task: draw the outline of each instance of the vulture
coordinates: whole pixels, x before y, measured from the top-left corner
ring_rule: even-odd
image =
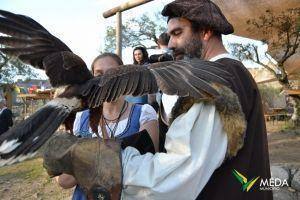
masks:
[[[93,77],[86,64],[80,57],[76,55],[60,40],[47,31],[44,27],[30,17],[16,14],[6,11],[0,9],[0,42],[1,46],[0,51],[5,54],[20,59],[23,63],[28,64],[36,68],[44,70],[48,77],[52,86],[58,90],[56,97],[50,101],[25,120],[10,129],[6,132],[0,135],[0,166],[8,165],[17,162],[22,161],[33,156],[42,145],[49,139],[62,123],[70,121],[76,112],[86,109],[97,109],[101,115],[101,107],[104,102],[111,102],[124,95],[142,96],[140,95],[155,93],[161,90],[164,94],[173,95],[177,95],[181,97],[192,97],[196,99],[213,99],[219,96],[218,86],[222,85],[227,86],[230,77],[229,73],[221,69],[218,63],[200,60],[201,59],[189,59],[178,61],[171,61],[152,64],[146,67],[142,67],[137,65],[124,65],[108,71],[101,76]]]

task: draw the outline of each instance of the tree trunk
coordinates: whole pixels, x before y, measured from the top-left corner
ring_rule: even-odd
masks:
[[[292,120],[295,127],[300,127],[300,97],[298,96],[291,96],[292,100],[293,110],[294,108],[293,114],[291,120]]]

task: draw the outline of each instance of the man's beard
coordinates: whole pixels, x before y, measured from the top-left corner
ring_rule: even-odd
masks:
[[[186,41],[183,47],[175,48],[173,51],[173,55],[176,60],[181,60],[185,58],[183,57],[194,58],[201,58],[202,54],[202,41],[198,38],[196,36],[192,36],[191,38]]]

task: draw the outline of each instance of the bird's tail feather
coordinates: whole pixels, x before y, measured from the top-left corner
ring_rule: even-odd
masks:
[[[0,136],[0,166],[9,165],[17,162],[22,161],[35,155],[37,150],[43,145],[58,128],[62,122],[66,119],[70,112],[70,111],[67,107],[56,105],[51,104],[47,104],[35,113],[25,120],[19,124],[10,129],[6,132]]]

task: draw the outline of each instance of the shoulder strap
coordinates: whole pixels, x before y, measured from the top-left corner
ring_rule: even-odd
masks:
[[[80,119],[80,126],[79,131],[88,131],[89,129],[89,110],[85,110],[87,111],[83,111]]]
[[[134,104],[132,108],[131,112],[128,117],[127,128],[123,131],[124,132],[117,137],[120,138],[127,137],[136,133],[139,132],[140,127],[140,123],[139,121],[141,114],[142,105],[136,104]]]

